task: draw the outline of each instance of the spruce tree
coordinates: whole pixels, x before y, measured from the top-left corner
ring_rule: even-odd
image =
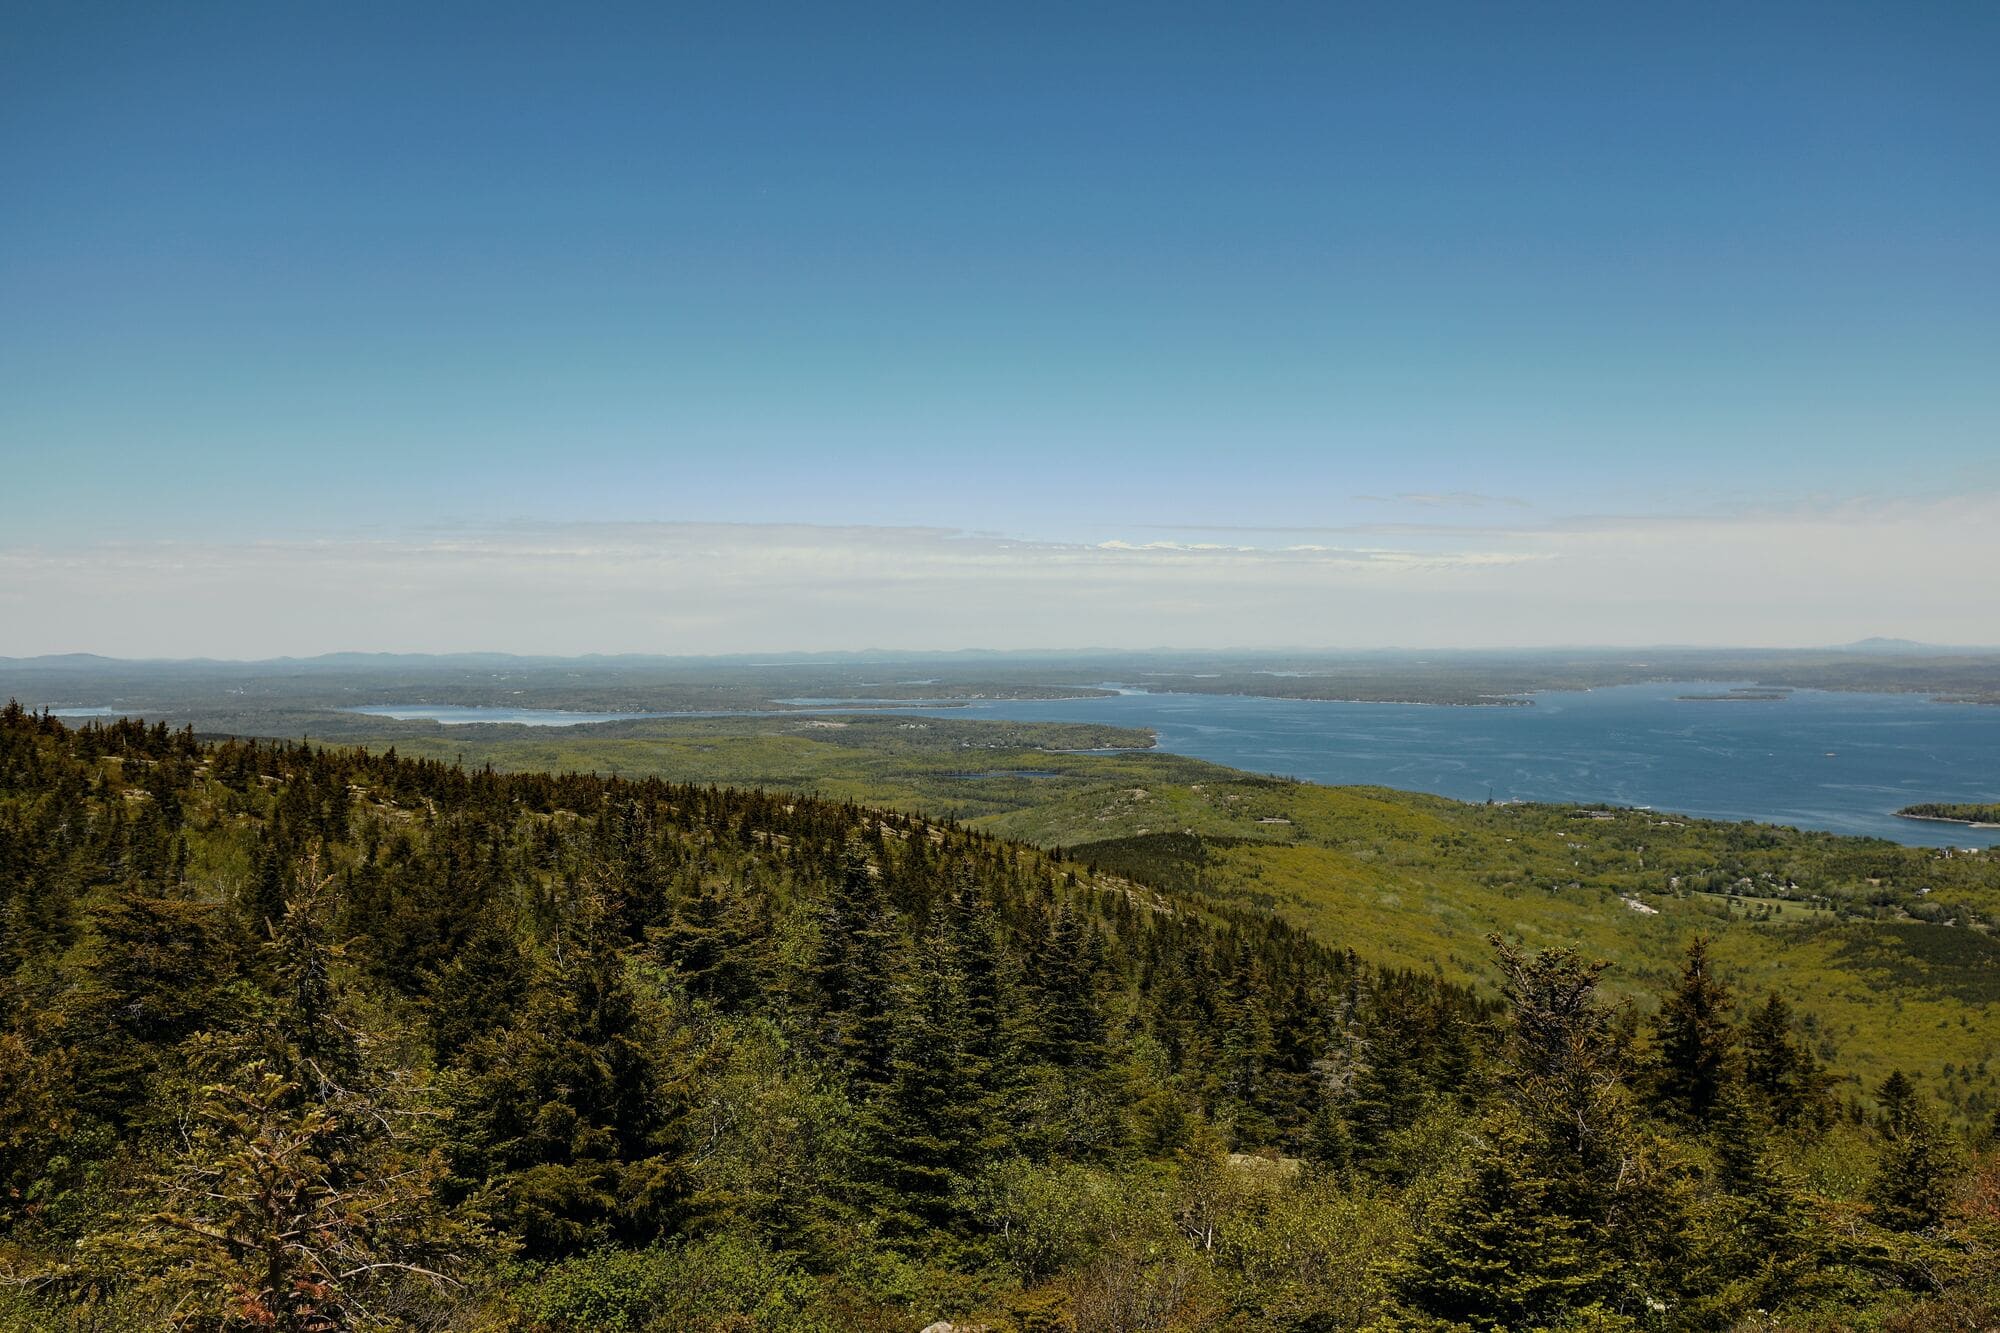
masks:
[[[1487,1120],[1473,1172],[1446,1207],[1439,1221],[1419,1236],[1411,1254],[1392,1269],[1396,1294],[1405,1305],[1434,1318],[1479,1330],[1522,1330],[1549,1326],[1586,1301],[1605,1276],[1582,1239],[1583,1226],[1557,1203],[1553,1184],[1538,1173],[1531,1129],[1503,1110]]]
[[[1502,1052],[1501,1089],[1518,1111],[1542,1172],[1570,1215],[1580,1220],[1607,1217],[1632,1147],[1632,1113],[1610,1014],[1596,999],[1603,963],[1587,963],[1568,949],[1551,949],[1529,956],[1495,940],[1511,1017]]]
[[[344,948],[329,937],[327,918],[331,910],[328,898],[333,876],[320,874],[317,851],[300,867],[293,896],[287,901],[283,917],[272,925],[263,950],[276,983],[278,1012],[275,1033],[283,1043],[277,1057],[288,1077],[314,1095],[324,1095],[326,1088],[347,1086],[359,1072],[362,1056],[358,1031],[344,1013],[344,995],[334,970],[344,964]]]
[[[919,942],[895,989],[894,1034],[888,1081],[869,1113],[871,1168],[879,1213],[893,1232],[909,1240],[953,1229],[963,1187],[1002,1139],[989,1090],[990,1065],[981,1052],[982,1036],[968,991],[967,975],[951,923],[941,916]]]
[[[734,887],[712,879],[693,895],[676,901],[665,924],[646,931],[652,955],[672,970],[692,994],[732,1010],[747,1003],[761,991],[766,964],[763,933],[742,894]]]
[[[1774,991],[1746,1022],[1743,1037],[1743,1069],[1745,1088],[1758,1110],[1772,1123],[1787,1127],[1823,1123],[1826,1112],[1826,1077],[1810,1047],[1798,1038],[1790,1005]]]
[[[1272,1056],[1267,1076],[1269,1084],[1267,1104],[1289,1143],[1295,1148],[1307,1138],[1322,1101],[1316,1064],[1326,1048],[1326,1019],[1302,975],[1297,975],[1287,989],[1274,1024]]]
[[[970,869],[961,867],[954,879],[954,886],[943,906],[945,928],[963,979],[966,1013],[972,1034],[972,1051],[985,1068],[987,1082],[997,1098],[1010,1089],[1023,1044],[1021,1024],[1026,1017],[1019,1002],[1017,964],[1003,940],[990,905]]]
[[[452,1065],[473,1042],[512,1023],[531,987],[534,968],[518,940],[503,924],[488,918],[475,929],[462,947],[425,979],[425,1018],[433,1055],[440,1067]]]
[[[234,939],[213,904],[158,897],[130,884],[121,888],[91,915],[93,961],[86,976],[66,1001],[70,1028],[77,1034],[77,1091],[83,1108],[122,1127],[142,1111],[149,1080],[171,1061],[175,1045],[199,1031],[225,1029],[234,1023],[240,996],[231,988],[237,955]]]
[[[1727,987],[1715,977],[1707,937],[1698,935],[1688,945],[1678,983],[1664,998],[1655,1021],[1656,1058],[1651,1091],[1654,1102],[1668,1112],[1701,1125],[1708,1124],[1734,1075],[1736,1032],[1728,1016],[1735,1003]]]
[[[1752,1110],[1743,1091],[1727,1088],[1715,1109],[1716,1194],[1695,1237],[1695,1248],[1684,1267],[1709,1273],[1707,1289],[1696,1293],[1683,1307],[1683,1317],[1693,1322],[1727,1323],[1754,1310],[1780,1308],[1813,1282],[1819,1266],[1810,1234],[1810,1220],[1799,1182],[1775,1159],[1764,1123]]]
[[[1359,1028],[1358,1065],[1341,1107],[1346,1123],[1345,1142],[1356,1166],[1384,1180],[1406,1179],[1409,1164],[1394,1151],[1398,1135],[1412,1126],[1428,1108],[1431,1094],[1423,1065],[1424,1044],[1419,1029],[1429,1019],[1418,1006],[1385,1002],[1378,993]]]
[[[1625,1083],[1626,1061],[1613,1013],[1596,996],[1604,963],[1587,963],[1567,948],[1524,955],[1495,939],[1510,1013],[1500,1068],[1500,1094],[1514,1128],[1494,1138],[1525,1157],[1519,1172],[1537,1183],[1538,1206],[1568,1219],[1584,1252],[1575,1272],[1588,1277],[1592,1296],[1639,1301],[1655,1277],[1655,1254],[1677,1225],[1672,1182],[1655,1146],[1636,1126],[1631,1094]]]
[[[1239,1143],[1266,1144],[1275,1136],[1276,1123],[1268,1111],[1267,1072],[1275,1057],[1275,1044],[1267,1012],[1263,980],[1246,946],[1239,949],[1218,1010],[1222,1027],[1220,1081]]]
[[[676,1090],[693,1070],[692,1038],[632,985],[617,945],[620,927],[609,911],[586,903],[574,925],[559,938],[513,1021],[469,1045],[463,1058],[453,1156],[459,1187],[518,1237],[529,1254],[547,1258],[611,1239],[642,1244],[657,1240],[675,1218],[689,1189],[679,1140],[685,1113]]]
[[[881,1085],[889,1077],[893,968],[901,937],[878,881],[878,871],[861,839],[848,840],[818,915],[818,937],[810,968],[819,1045],[864,1089]]]
[[[1879,1110],[1877,1125],[1885,1136],[1894,1137],[1906,1131],[1920,1112],[1920,1100],[1914,1084],[1900,1068],[1892,1071],[1878,1088],[1877,1099]]]
[[[1927,1231],[1938,1226],[1944,1219],[1961,1166],[1955,1144],[1902,1071],[1894,1071],[1879,1093],[1885,1110],[1880,1126],[1881,1148],[1867,1196],[1876,1221],[1891,1230],[1907,1232]]]
[[[1066,901],[1058,909],[1030,969],[1037,992],[1037,1018],[1041,1054],[1050,1063],[1060,1067],[1093,1067],[1102,1062],[1105,1025],[1097,983],[1102,947],[1094,931]]]

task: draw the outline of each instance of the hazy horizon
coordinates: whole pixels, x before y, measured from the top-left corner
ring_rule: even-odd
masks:
[[[619,652],[535,653],[475,648],[429,651],[348,648],[303,655],[156,657],[122,657],[82,650],[30,655],[0,655],[0,661],[31,663],[83,658],[118,664],[249,666],[325,662],[331,659],[499,660],[538,663],[614,661],[756,665],[815,665],[806,659],[818,657],[891,663],[936,658],[1018,657],[1031,659],[1181,657],[1254,658],[1394,656],[1429,653],[1471,656],[1648,652],[1677,653],[1874,653],[1928,656],[2000,654],[2000,645],[1926,643],[1882,635],[1836,644],[1713,643],[1562,643],[1429,647],[1395,644],[1369,646],[1290,644],[1172,645],[1118,646],[1095,644],[1043,648],[967,647],[889,648],[876,646],[846,649],[808,647],[781,651],[686,653]]]
[[[1271,544],[1174,541],[1032,542],[930,529],[808,525],[620,524],[520,525],[484,532],[260,543],[134,542],[0,549],[1,652],[15,657],[83,650],[124,657],[308,656],[338,650],[712,653],[979,648],[1055,649],[1090,643],[1216,647],[1319,640],[1357,648],[1533,647],[1552,644],[1826,646],[1878,635],[1942,644],[1999,639],[1988,571],[2000,564],[1992,506],[1981,496],[1925,504],[1837,506],[1790,514],[1609,520],[1464,533],[1411,528],[1336,544],[1341,533]]]

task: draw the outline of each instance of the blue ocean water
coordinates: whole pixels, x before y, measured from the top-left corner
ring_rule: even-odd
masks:
[[[2000,800],[2000,707],[1937,703],[1919,695],[1799,691],[1768,701],[1688,701],[1682,695],[1724,693],[1730,685],[1699,681],[1537,694],[1527,707],[1460,707],[1128,692],[1097,698],[909,706],[870,710],[961,718],[1085,722],[1153,729],[1161,750],[1256,772],[1331,784],[1373,784],[1434,793],[1459,799],[1613,803],[1726,820],[1756,820],[1934,846],[2000,846],[2000,830],[1898,819],[1893,810],[1921,801]],[[404,719],[553,726],[690,714],[598,713],[487,707],[377,707],[355,710]],[[789,700],[831,712],[855,700]]]
[[[2000,830],[1896,819],[1893,810],[1920,801],[2000,800],[2000,707],[1939,703],[1917,695],[1798,691],[1772,702],[1683,701],[1682,694],[1717,694],[1729,687],[1703,682],[1640,685],[1535,695],[1529,707],[1464,707],[1282,700],[1253,697],[1127,693],[1107,698],[1022,702],[983,702],[939,712],[942,716],[1092,722],[1153,729],[1163,750],[1247,770],[1330,784],[1376,784],[1466,799],[1615,803],[1727,820],[1747,819],[1886,838],[1913,845],[1990,846],[2000,844]]]

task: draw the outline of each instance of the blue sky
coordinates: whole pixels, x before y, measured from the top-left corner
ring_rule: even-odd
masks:
[[[490,544],[511,533],[612,524],[864,527],[996,534],[1042,545],[1335,545],[1454,557],[1551,552],[1546,534],[1661,522],[1716,523],[1741,534],[1837,510],[1861,525],[1993,493],[2000,416],[2000,7],[1969,4],[1076,6],[109,6],[15,2],[0,36],[0,554],[72,561],[151,543],[239,552],[264,542]],[[1950,627],[1945,603],[1899,620],[1892,603],[1855,607],[1857,632]],[[1226,629],[1162,612],[1154,642],[1194,642]],[[35,636],[87,648],[88,604]],[[994,601],[995,633],[1025,639],[1030,607]],[[1694,602],[1651,625],[1703,639]],[[1228,626],[1234,637],[1299,642],[1278,622]]]

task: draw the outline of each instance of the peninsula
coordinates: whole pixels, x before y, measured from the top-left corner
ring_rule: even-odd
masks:
[[[2000,827],[2000,803],[1920,803],[1905,807],[1895,812],[1900,818],[1964,824],[1973,827]]]

